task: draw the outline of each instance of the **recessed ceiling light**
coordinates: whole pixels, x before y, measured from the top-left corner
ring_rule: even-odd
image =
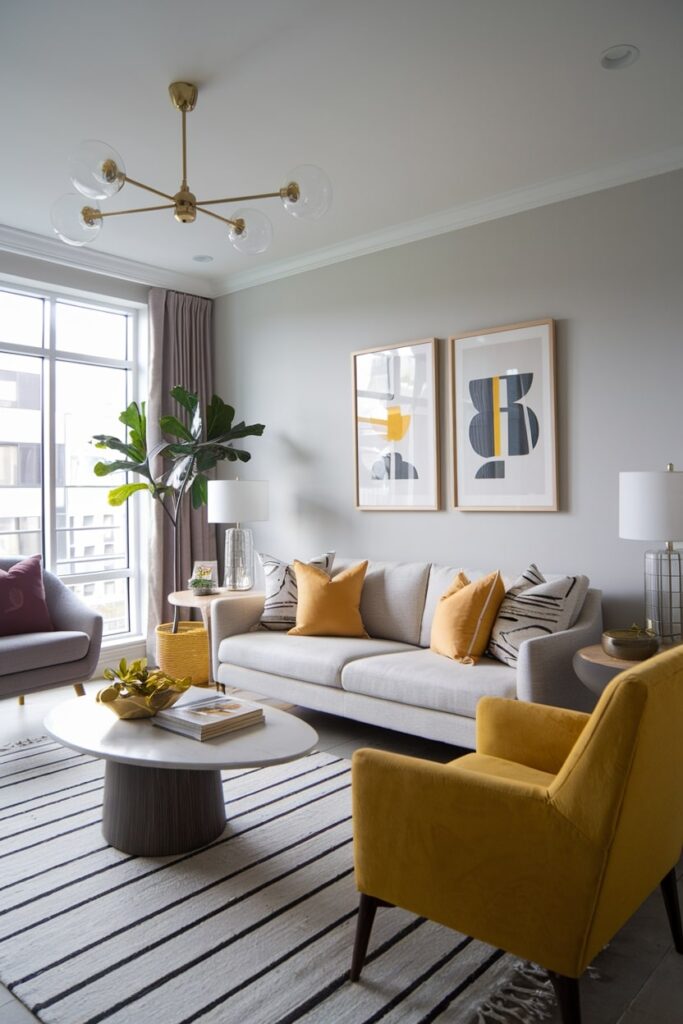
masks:
[[[200,263],[208,263],[213,262],[214,258],[213,256],[204,254],[199,254],[192,257],[193,261]]]
[[[634,63],[639,58],[640,54],[639,48],[632,44],[619,44],[608,48],[602,52],[600,62],[602,67],[608,70],[615,70],[624,68]]]

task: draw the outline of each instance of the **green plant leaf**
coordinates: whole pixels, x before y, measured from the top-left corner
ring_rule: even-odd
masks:
[[[208,503],[208,492],[207,479],[201,475],[197,475],[193,481],[191,490],[192,504],[193,508],[197,509]]]
[[[162,431],[175,437],[184,439],[189,442],[194,441],[194,437],[188,430],[175,416],[168,415],[161,417],[159,422]]]
[[[170,394],[172,398],[176,401],[193,416],[198,404],[198,395],[189,391],[178,385],[171,389]]]
[[[153,486],[148,483],[128,483],[112,489],[108,493],[107,498],[109,505],[117,507],[123,505],[133,493],[143,490],[147,490],[154,494]]]
[[[218,396],[214,394],[210,402],[206,408],[206,435],[208,440],[214,439],[218,436],[229,432],[234,418],[235,412],[234,408],[228,405]]]

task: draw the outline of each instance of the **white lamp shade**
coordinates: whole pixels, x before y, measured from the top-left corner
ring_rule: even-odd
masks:
[[[207,520],[211,523],[234,523],[264,521],[268,519],[268,483],[263,481],[217,480],[208,482],[208,503]]]
[[[683,541],[683,471],[639,471],[635,472],[620,472],[619,477],[619,537],[627,539],[654,541]]]

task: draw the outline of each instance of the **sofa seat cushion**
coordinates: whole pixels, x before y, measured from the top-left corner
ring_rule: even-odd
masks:
[[[374,656],[380,656],[399,651],[411,652],[415,649],[409,645],[397,642],[357,638],[297,636],[272,632],[255,632],[231,636],[222,640],[217,651],[220,662],[312,683],[340,688],[342,668],[357,659],[374,660]]]
[[[87,634],[79,631],[51,631],[0,637],[0,676],[9,675],[79,660],[86,656],[89,648],[90,640]]]
[[[389,654],[362,661],[354,661],[346,665],[342,673],[342,688],[347,691],[414,706],[452,713],[474,718],[479,698],[485,694],[516,699],[516,670],[490,658],[483,658],[475,665],[463,665],[428,650],[419,649],[397,654]]]

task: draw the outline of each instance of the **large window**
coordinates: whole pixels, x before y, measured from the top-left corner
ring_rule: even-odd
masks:
[[[99,458],[108,459],[112,453],[99,451],[90,443],[94,434],[123,434],[117,415],[137,394],[137,311],[59,296],[6,289],[0,284],[0,557],[42,553],[45,566],[58,574],[79,597],[103,615],[105,637],[141,631],[138,615],[137,538],[132,507],[113,508],[106,502],[108,489],[126,480],[123,473],[97,479],[92,468]]]

